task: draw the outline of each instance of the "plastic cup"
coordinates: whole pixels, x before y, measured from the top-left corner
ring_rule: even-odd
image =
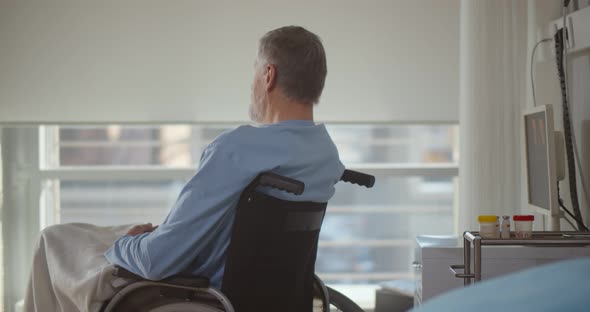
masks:
[[[534,219],[534,216],[530,215],[515,215],[513,218],[515,229],[515,237],[518,238],[532,238],[532,231]]]
[[[478,215],[479,229],[479,236],[483,238],[499,238],[499,225],[497,221],[498,217],[494,215]]]

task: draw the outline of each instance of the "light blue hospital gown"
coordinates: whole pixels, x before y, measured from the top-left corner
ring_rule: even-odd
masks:
[[[126,235],[119,238],[105,254],[107,260],[145,278],[157,280],[182,272],[188,272],[209,277],[213,286],[220,288],[223,276],[226,252],[230,239],[235,210],[240,194],[247,184],[261,172],[269,171],[303,181],[306,189],[302,195],[296,196],[275,190],[266,191],[279,198],[303,201],[326,202],[334,195],[334,184],[339,181],[344,169],[339,159],[338,152],[324,125],[316,125],[311,121],[291,120],[279,123],[259,126],[242,126],[221,135],[204,150],[197,173],[185,186],[162,224],[153,232],[135,236]]]

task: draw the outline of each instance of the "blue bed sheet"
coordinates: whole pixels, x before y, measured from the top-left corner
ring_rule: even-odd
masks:
[[[432,299],[420,307],[411,311],[415,312],[447,311],[460,312],[464,311],[477,312],[483,312],[516,311],[520,312],[535,311],[590,311],[590,258],[563,261],[512,274],[473,285],[469,287],[455,290]]]

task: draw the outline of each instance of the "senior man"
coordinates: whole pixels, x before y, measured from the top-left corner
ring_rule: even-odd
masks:
[[[319,102],[327,73],[326,57],[320,38],[302,27],[289,26],[270,31],[260,39],[253,83],[250,110],[251,119],[260,124],[256,126],[242,126],[224,133],[214,140],[203,152],[198,170],[194,176],[185,186],[164,221],[157,227],[147,224],[135,226],[124,235],[116,239],[104,254],[109,263],[118,265],[147,279],[158,280],[182,272],[191,272],[197,275],[209,277],[212,285],[220,289],[223,276],[226,252],[230,239],[235,210],[241,192],[259,173],[269,171],[303,181],[306,185],[305,192],[297,197],[275,190],[267,191],[272,195],[280,198],[304,201],[327,202],[334,193],[334,185],[339,181],[344,169],[335,146],[323,125],[314,123],[313,106]],[[33,311],[40,306],[34,303],[35,288],[30,286],[27,307]],[[35,284],[35,273],[31,284]]]

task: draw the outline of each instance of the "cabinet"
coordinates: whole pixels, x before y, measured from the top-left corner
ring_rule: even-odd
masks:
[[[438,295],[453,289],[464,286],[464,280],[455,276],[449,269],[450,266],[465,263],[464,244],[464,239],[456,236],[417,236],[414,260],[414,268],[415,288],[414,303],[416,307],[422,303]],[[500,246],[486,246],[481,249],[481,279],[488,279],[556,261],[584,257],[590,257],[590,247],[584,246],[550,246],[540,247],[531,245],[527,246],[516,246],[502,245]],[[469,248],[470,259],[473,259],[473,248]]]

